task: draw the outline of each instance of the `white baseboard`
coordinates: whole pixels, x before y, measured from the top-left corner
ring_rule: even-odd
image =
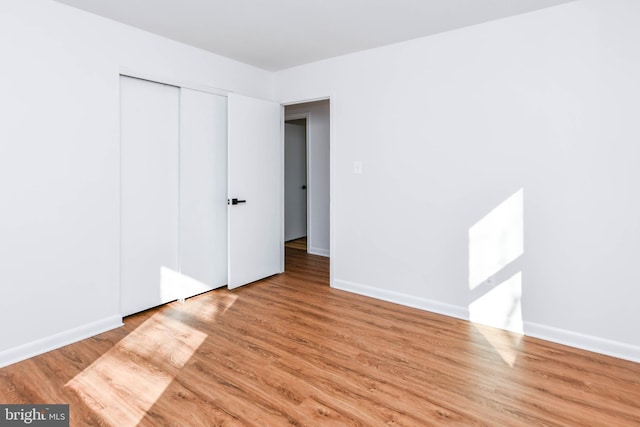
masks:
[[[614,357],[640,363],[640,347],[619,342],[552,327],[544,325],[525,321],[524,326],[525,335],[584,350]]]
[[[362,295],[423,310],[465,320],[469,320],[468,309],[460,306],[456,306],[436,301],[396,292],[368,286],[338,279],[334,279],[332,287]]]
[[[321,248],[309,247],[307,251],[310,254],[327,257],[331,256],[330,255],[330,251],[327,249]]]
[[[0,351],[0,368],[4,367],[67,345],[99,334],[114,329],[123,325],[122,318],[120,315],[107,318],[85,325],[75,328],[38,340],[12,348],[6,350]]]
[[[570,331],[524,321],[524,328],[525,335],[563,345],[635,362],[640,363],[640,347]],[[332,287],[385,301],[399,304],[469,321],[469,313],[467,308],[396,292],[368,286],[334,278]]]

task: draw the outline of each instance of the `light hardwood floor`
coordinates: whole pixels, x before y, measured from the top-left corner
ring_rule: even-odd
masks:
[[[188,300],[185,304],[174,303],[127,318],[123,327],[0,370],[0,403],[70,403],[71,425],[154,426],[321,426],[325,425],[380,426],[478,425],[499,426],[640,426],[640,365],[534,339],[525,338],[462,321],[335,290],[328,287],[328,259],[287,248],[287,272],[234,291],[220,289]]]

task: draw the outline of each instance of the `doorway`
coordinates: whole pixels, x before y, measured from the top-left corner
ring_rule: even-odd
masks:
[[[304,251],[313,255],[330,257],[330,208],[329,204],[330,186],[330,100],[323,100],[290,105],[285,106],[285,190],[285,247]]]
[[[289,120],[285,122],[285,224],[285,244],[290,247],[307,251],[307,207],[308,203],[307,192],[307,120],[305,116],[304,118]]]

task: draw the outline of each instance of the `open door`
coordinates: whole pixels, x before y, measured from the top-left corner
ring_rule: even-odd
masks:
[[[228,212],[228,288],[232,289],[261,279],[282,272],[284,256],[282,197],[283,180],[282,171],[283,152],[282,147],[282,108],[279,104],[229,93],[228,100],[228,195],[229,199]]]
[[[307,236],[307,162],[306,119],[285,121],[284,140],[285,149],[284,160],[284,213],[284,242],[302,238]]]

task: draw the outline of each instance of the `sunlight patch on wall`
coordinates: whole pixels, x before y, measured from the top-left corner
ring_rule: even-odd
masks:
[[[211,290],[211,286],[208,285],[188,276],[167,267],[162,266],[160,270],[160,275],[161,279],[160,284],[161,301],[170,301],[188,298],[195,295]]]
[[[518,273],[486,293],[481,297],[469,304],[470,321],[522,334],[523,332],[523,324],[521,307],[522,291],[522,273]]]
[[[507,266],[516,267],[513,263],[524,254],[524,190],[520,189],[500,204],[469,229],[469,288],[473,295],[478,295],[469,304],[469,318],[501,357],[509,366],[513,367],[518,355],[518,348],[523,332],[522,302],[523,284],[521,270],[514,274],[508,272]],[[508,273],[512,276],[496,285],[496,274],[504,278]]]
[[[522,188],[494,209],[469,229],[469,286],[471,290],[485,282],[502,269],[522,255],[524,250],[523,188]]]

